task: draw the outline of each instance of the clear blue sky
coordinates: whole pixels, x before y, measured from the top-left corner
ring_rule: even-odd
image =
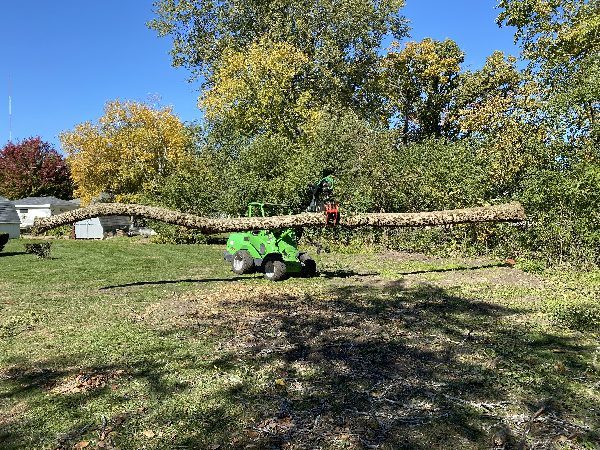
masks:
[[[105,0],[92,2],[77,0],[24,0],[3,2],[0,17],[0,105],[0,147],[9,139],[8,99],[10,78],[12,101],[12,131],[13,141],[37,135],[59,147],[58,134],[84,121],[95,121],[102,115],[104,103],[113,99],[149,101],[172,106],[176,114],[184,121],[198,120],[202,116],[196,106],[198,83],[188,83],[188,72],[171,67],[169,39],[160,39],[145,25],[152,17],[152,0]],[[465,68],[478,69],[488,54],[497,49],[517,55],[519,50],[513,44],[513,31],[507,28],[499,29],[495,23],[495,0],[408,0],[404,12],[411,22],[413,40],[426,37],[454,39],[466,53]]]

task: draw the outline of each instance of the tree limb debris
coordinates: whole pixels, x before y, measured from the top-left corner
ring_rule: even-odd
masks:
[[[37,218],[31,231],[35,234],[40,234],[57,227],[96,217],[109,216],[130,216],[141,217],[198,230],[206,234],[212,234],[241,231],[319,226],[326,226],[327,220],[324,213],[305,213],[294,215],[263,217],[210,218],[157,207],[133,204],[105,203],[88,206],[47,218]],[[520,203],[515,202],[493,206],[415,213],[375,213],[348,215],[342,214],[339,225],[346,228],[371,227],[419,227],[489,222],[520,222],[526,219],[524,210]]]

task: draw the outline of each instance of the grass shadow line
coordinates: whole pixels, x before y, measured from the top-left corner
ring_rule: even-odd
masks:
[[[107,286],[99,288],[100,292],[101,291],[119,288],[123,288],[140,286],[163,285],[175,284],[184,283],[198,283],[221,282],[231,282],[247,280],[252,278],[244,277],[233,277],[231,278],[217,278],[195,279],[164,280],[154,281],[141,281],[116,285]]]
[[[23,255],[27,253],[23,251],[19,252],[0,252],[0,257],[5,257]]]
[[[457,272],[464,271],[473,271],[491,268],[512,267],[509,263],[500,262],[498,263],[493,263],[473,266],[446,268],[427,269],[410,271],[406,272],[398,272],[402,275],[415,275],[431,273]]]

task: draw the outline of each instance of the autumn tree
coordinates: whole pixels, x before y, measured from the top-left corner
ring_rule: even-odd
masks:
[[[478,150],[486,164],[493,192],[491,195],[505,195],[519,188],[519,181],[528,170],[545,165],[548,160],[545,143],[548,135],[548,130],[540,116],[539,85],[518,69],[515,58],[497,51],[488,57],[482,69],[463,73],[456,93],[455,106],[452,118],[462,138],[472,138],[478,145]]]
[[[0,151],[0,195],[13,199],[34,196],[53,196],[64,199],[72,198],[73,189],[69,169],[63,157],[49,143],[45,142],[39,137],[33,137],[17,143],[8,142]]]
[[[298,69],[298,62],[306,66],[285,84],[291,83],[290,89],[280,93],[294,101],[300,93],[310,92],[313,101],[319,104],[353,108],[358,115],[368,116],[378,109],[381,99],[372,81],[376,73],[379,59],[378,51],[384,36],[391,34],[398,40],[407,34],[406,20],[400,13],[405,0],[320,0],[312,1],[280,0],[268,2],[260,0],[228,0],[220,2],[185,0],[159,0],[155,2],[156,17],[149,25],[161,36],[171,36],[173,40],[173,65],[190,68],[207,82],[205,87],[219,89],[227,72],[237,72],[234,60],[243,54],[250,59],[260,51],[273,63],[282,52],[289,52],[294,70]],[[265,64],[261,69],[255,60],[251,65],[260,73],[270,70]],[[284,80],[290,73],[280,73],[274,77]],[[270,49],[266,47],[264,41],[274,43]]]
[[[61,133],[60,138],[63,147],[69,156],[67,160],[72,172],[72,177],[77,186],[76,195],[80,197],[85,204],[102,192],[110,192],[120,201],[134,200],[147,183],[167,175],[188,157],[191,140],[190,136],[184,125],[172,112],[170,108],[154,109],[144,103],[113,101],[106,104],[103,116],[99,119],[97,124],[86,122],[75,126],[74,130]]]
[[[268,131],[293,135],[310,116],[312,96],[310,91],[304,90],[298,81],[305,78],[309,69],[309,61],[306,55],[288,43],[274,43],[264,40],[250,45],[245,51],[225,50],[213,74],[213,85],[202,94],[199,104],[205,110],[207,120],[215,122],[219,121],[246,135],[254,135]]]
[[[439,137],[449,132],[448,116],[460,72],[460,66],[465,56],[456,43],[450,39],[439,41],[428,38],[420,42],[409,42],[403,48],[396,41],[382,62],[383,72],[383,88],[387,98],[391,112],[395,116],[394,120],[401,124],[403,139],[406,144],[411,135],[415,137]]]

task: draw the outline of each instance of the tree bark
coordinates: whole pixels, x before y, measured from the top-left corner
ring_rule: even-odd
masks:
[[[198,230],[206,234],[267,229],[296,228],[311,226],[326,226],[327,222],[324,213],[305,213],[294,215],[262,217],[214,218],[203,217],[157,207],[131,204],[106,203],[93,205],[46,218],[36,219],[32,231],[36,235],[57,227],[96,217],[107,216],[137,216]],[[374,227],[418,227],[487,222],[519,222],[526,218],[524,210],[520,203],[515,202],[495,206],[415,213],[377,213],[346,215],[342,214],[339,226],[350,228],[369,226]]]

